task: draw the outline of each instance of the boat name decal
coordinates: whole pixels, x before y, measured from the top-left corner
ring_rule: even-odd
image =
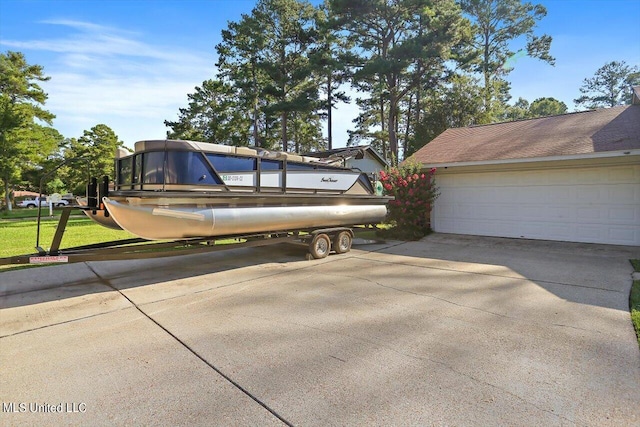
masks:
[[[334,183],[338,180],[332,177],[325,178],[327,177],[322,177],[321,180],[321,182],[327,182]]]

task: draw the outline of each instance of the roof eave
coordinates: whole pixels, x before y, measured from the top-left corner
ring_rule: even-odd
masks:
[[[489,160],[461,162],[439,163],[423,163],[423,168],[433,168],[479,166],[502,165],[528,163],[560,161],[575,160],[602,159],[618,157],[635,156],[640,156],[640,149],[632,149],[630,150],[609,151],[605,152],[570,155],[542,157],[524,158],[511,159]]]

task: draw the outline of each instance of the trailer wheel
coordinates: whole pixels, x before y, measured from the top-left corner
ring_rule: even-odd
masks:
[[[317,259],[321,259],[327,257],[331,249],[331,242],[329,238],[326,234],[317,234],[313,239],[310,244],[309,251],[313,258]]]
[[[350,251],[352,244],[352,237],[350,232],[346,231],[341,231],[343,232],[338,233],[333,242],[333,247],[336,253],[340,254],[345,253]]]

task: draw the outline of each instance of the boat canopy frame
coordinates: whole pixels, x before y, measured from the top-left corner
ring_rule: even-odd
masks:
[[[358,169],[351,169],[333,165],[318,158],[244,147],[236,147],[190,141],[172,140],[162,141],[142,141],[138,142],[134,153],[117,156],[115,163],[114,194],[123,194],[132,191],[173,191],[183,189],[187,191],[219,191],[223,192],[242,191],[254,193],[285,193],[289,190],[295,192],[297,188],[288,186],[288,176],[299,172],[307,172],[311,170],[332,175],[360,173],[354,184],[359,183],[369,192],[374,193],[375,189],[367,175]],[[280,183],[277,185],[263,183],[268,175]],[[252,181],[252,185],[240,184],[244,177]],[[347,190],[335,190],[335,194],[344,194]],[[306,192],[317,193],[321,190],[315,189]],[[235,179],[238,185],[233,184]]]

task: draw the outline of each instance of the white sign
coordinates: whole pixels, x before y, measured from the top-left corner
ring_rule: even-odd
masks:
[[[29,263],[31,264],[50,263],[68,263],[68,256],[34,256],[29,258]]]

